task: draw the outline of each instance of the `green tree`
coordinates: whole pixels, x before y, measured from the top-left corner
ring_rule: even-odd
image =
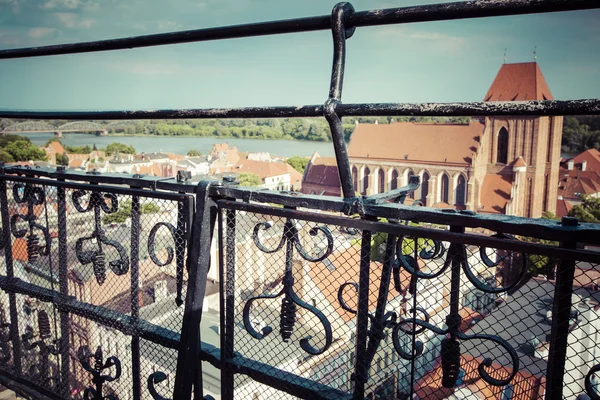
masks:
[[[135,148],[132,146],[123,144],[121,143],[116,142],[109,144],[106,148],[106,154],[108,155],[112,155],[116,153],[125,154],[130,154],[134,155],[137,154]]]
[[[296,170],[301,173],[304,173],[304,171],[309,161],[309,159],[305,157],[295,156],[296,157],[287,158],[286,163],[290,165]]]
[[[600,222],[600,198],[593,197],[587,196],[582,196],[583,204],[575,205],[569,212],[569,216],[577,218],[580,222],[587,222],[596,223]]]
[[[64,154],[57,154],[56,157],[56,164],[58,165],[67,166],[69,163],[69,159],[66,153],[62,153]]]
[[[68,153],[73,154],[89,154],[94,150],[88,145],[84,145],[86,146],[65,146],[65,149]]]
[[[45,152],[36,146],[29,141],[22,140],[18,141],[12,141],[1,149],[10,154],[15,161],[45,161],[47,157]]]
[[[0,160],[1,162],[10,163],[15,161],[11,154],[2,149],[0,149]]]
[[[123,223],[129,218],[131,217],[132,206],[132,202],[128,200],[121,203],[118,210],[114,213],[106,215],[103,219],[103,222],[106,224],[119,223],[117,224]],[[151,214],[160,212],[160,207],[153,203],[145,203],[140,205],[140,214]]]
[[[187,156],[192,157],[201,157],[202,155],[200,151],[195,149],[192,149],[187,152]]]
[[[261,186],[263,183],[261,179],[258,175],[251,173],[241,173],[238,177],[239,182],[240,186],[254,187]]]

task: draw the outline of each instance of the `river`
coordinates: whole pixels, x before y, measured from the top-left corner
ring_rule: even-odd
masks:
[[[133,146],[138,153],[165,152],[180,154],[185,154],[191,149],[197,149],[203,154],[207,154],[214,144],[227,142],[236,146],[241,152],[268,152],[272,155],[288,158],[294,156],[310,156],[316,151],[322,156],[334,156],[333,144],[329,142],[324,142],[293,140],[266,140],[229,138],[195,137],[149,136],[106,136],[100,137],[92,134],[70,133],[65,133],[61,141],[63,145],[74,146],[95,145],[99,148],[106,147],[109,143],[118,142]],[[53,133],[40,133],[23,134],[35,144],[40,146],[46,143],[49,139],[54,137]]]

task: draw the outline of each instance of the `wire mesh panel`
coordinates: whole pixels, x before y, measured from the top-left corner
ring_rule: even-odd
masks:
[[[3,260],[0,324],[3,354],[6,360],[0,368],[8,370],[12,376],[33,382],[44,392],[62,398],[99,398],[105,396],[122,399],[152,398],[147,389],[142,396],[149,375],[160,369],[168,377],[174,378],[173,355],[165,356],[163,352],[177,346],[182,312],[186,242],[185,225],[189,216],[189,199],[184,196],[171,196],[120,188],[101,188],[89,186],[63,184],[56,186],[45,180],[35,185],[26,180],[22,181],[1,181],[7,187],[2,198],[2,226],[10,226],[10,230],[2,230],[6,256]]]
[[[273,367],[268,374],[274,385],[252,374],[236,375],[233,385],[235,398],[292,398],[298,386],[311,387],[317,396],[325,393],[342,398],[356,392],[362,370],[365,397],[376,399],[440,399],[464,396],[468,398],[545,398],[548,372],[556,361],[551,356],[552,336],[557,331],[552,309],[560,306],[556,290],[563,284],[557,277],[567,263],[549,254],[559,243],[546,243],[525,249],[532,238],[519,238],[491,232],[465,234],[462,229],[438,225],[389,223],[372,225],[354,222],[346,226],[343,219],[330,218],[333,222],[323,222],[329,217],[246,205],[240,207],[228,202],[222,214],[220,253],[223,269],[225,338],[223,354],[235,354],[227,363],[235,364],[239,356]],[[579,262],[572,294],[565,379],[564,399],[584,395],[585,377],[595,361],[595,331],[593,292],[596,284],[591,273],[596,265]],[[360,323],[360,313],[365,313],[367,322]],[[203,340],[212,336],[203,329]],[[590,381],[595,385],[596,379],[592,370]]]

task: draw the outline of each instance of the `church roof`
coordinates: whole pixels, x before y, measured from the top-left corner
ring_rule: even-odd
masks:
[[[403,161],[426,164],[431,163],[440,164],[471,165],[472,157],[477,150],[479,144],[478,140],[483,133],[484,126],[481,122],[472,120],[469,124],[445,124],[404,122],[391,124],[359,124],[353,132],[348,149],[348,157]]]
[[[484,101],[513,101],[536,100],[552,100],[553,97],[537,62],[528,62],[526,63],[503,64],[484,98]]]
[[[302,185],[302,192],[308,194],[315,190],[315,192],[320,194],[320,191],[315,189],[320,188],[327,195],[339,196],[341,193],[340,188],[341,184],[336,159],[332,157],[319,157],[313,157],[307,166],[303,176]],[[307,184],[311,185],[305,188],[306,183]]]
[[[498,174],[487,174],[482,185],[480,201],[482,208],[478,211],[486,213],[502,214],[506,212],[506,205],[510,199],[512,188],[512,182],[502,175]]]
[[[528,166],[527,165],[524,160],[522,156],[520,156],[514,161],[513,166],[515,168],[524,167]]]

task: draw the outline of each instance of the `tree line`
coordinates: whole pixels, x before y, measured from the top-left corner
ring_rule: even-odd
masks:
[[[211,119],[161,120],[135,121],[108,130],[109,134],[169,136],[218,137],[269,139],[291,139],[315,141],[332,141],[329,126],[324,118],[287,118],[283,119]],[[365,117],[363,118],[343,118],[344,137],[348,141],[355,127],[355,123],[371,123],[388,124],[393,121],[406,122],[410,121],[423,122],[445,122],[468,123],[470,119],[465,117]],[[21,120],[5,120],[0,120],[0,130]],[[110,121],[94,121],[106,126]],[[65,123],[69,121],[52,121],[53,124]]]
[[[600,116],[568,116],[564,118],[562,142],[562,150],[566,152],[579,153],[588,149],[594,148],[600,151]]]

